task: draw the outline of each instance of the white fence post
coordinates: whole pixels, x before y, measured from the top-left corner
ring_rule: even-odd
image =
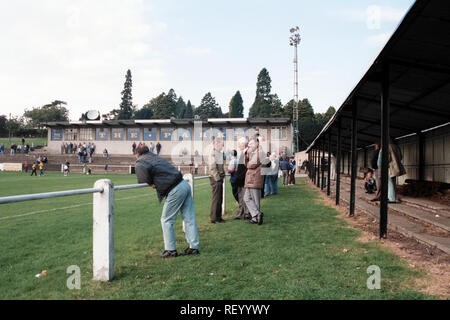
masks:
[[[94,188],[103,188],[103,193],[94,193],[93,198],[93,280],[106,281],[112,280],[114,276],[114,187],[112,182],[106,179],[96,181]]]
[[[193,199],[194,197],[194,179],[193,175],[189,173],[190,174],[185,174],[183,177],[183,179],[187,181],[189,184],[191,188],[191,192]]]
[[[222,208],[222,214],[224,215],[226,212],[226,190],[227,180],[225,175],[223,182],[223,191]]]

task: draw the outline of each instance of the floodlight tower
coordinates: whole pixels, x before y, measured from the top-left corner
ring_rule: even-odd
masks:
[[[290,29],[291,36],[290,37],[290,45],[294,47],[295,51],[294,62],[294,98],[295,104],[293,110],[293,117],[295,137],[296,137],[295,144],[295,152],[298,152],[300,148],[299,143],[299,120],[298,116],[299,110],[298,106],[299,102],[298,89],[298,46],[301,42],[301,38],[299,32],[299,26]]]

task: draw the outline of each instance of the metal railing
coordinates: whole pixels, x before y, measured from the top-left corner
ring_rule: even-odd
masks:
[[[134,184],[130,185],[114,186],[111,180],[107,179],[103,179],[95,182],[93,188],[44,193],[2,197],[0,199],[0,204],[14,203],[28,201],[88,194],[93,194],[93,280],[104,281],[111,281],[114,277],[114,195],[115,191],[128,190],[148,187],[148,184]],[[209,176],[194,177],[192,174],[186,174],[182,177],[190,184],[192,197],[194,197],[194,182],[199,180],[208,179]],[[226,207],[226,179],[224,179],[223,194],[222,212],[225,213]]]

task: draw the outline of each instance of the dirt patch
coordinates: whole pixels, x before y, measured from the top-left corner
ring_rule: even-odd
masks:
[[[373,217],[366,213],[359,210],[355,210],[355,217],[348,217],[348,209],[344,206],[336,206],[334,200],[326,196],[326,194],[319,192],[321,196],[320,203],[327,205],[335,209],[341,213],[338,217],[345,220],[351,226],[362,231],[362,235],[357,240],[363,243],[377,243],[382,247],[386,248],[407,262],[410,267],[416,269],[425,271],[427,276],[416,280],[414,289],[421,292],[439,297],[442,299],[450,299],[450,255],[436,248],[432,248],[392,230],[388,230],[388,238],[379,240],[379,224]],[[311,186],[315,188],[314,184],[310,183]]]

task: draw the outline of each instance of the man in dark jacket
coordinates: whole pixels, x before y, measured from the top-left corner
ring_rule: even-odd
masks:
[[[158,141],[156,146],[157,154],[158,156],[160,154],[161,148],[162,147],[159,141]]]
[[[238,146],[239,150],[238,155],[238,165],[236,179],[234,184],[237,188],[239,206],[237,216],[233,219],[238,220],[250,219],[251,217],[248,209],[246,204],[244,200],[245,190],[245,179],[247,171],[247,168],[245,164],[245,157],[247,150],[248,146],[248,142],[247,138],[243,137],[238,140]]]
[[[283,185],[286,186],[288,185],[289,174],[290,168],[289,160],[286,155],[285,158],[284,156],[280,161],[280,169],[282,172],[283,181]]]
[[[168,161],[150,152],[147,146],[143,145],[136,149],[136,172],[138,183],[146,183],[156,190],[160,202],[166,197],[161,218],[165,247],[165,251],[159,255],[163,258],[175,257],[179,255],[176,250],[176,246],[174,226],[178,213],[180,210],[185,226],[186,239],[190,246],[180,255],[199,254],[199,240],[195,209],[190,186],[183,178],[180,172],[175,169]]]

